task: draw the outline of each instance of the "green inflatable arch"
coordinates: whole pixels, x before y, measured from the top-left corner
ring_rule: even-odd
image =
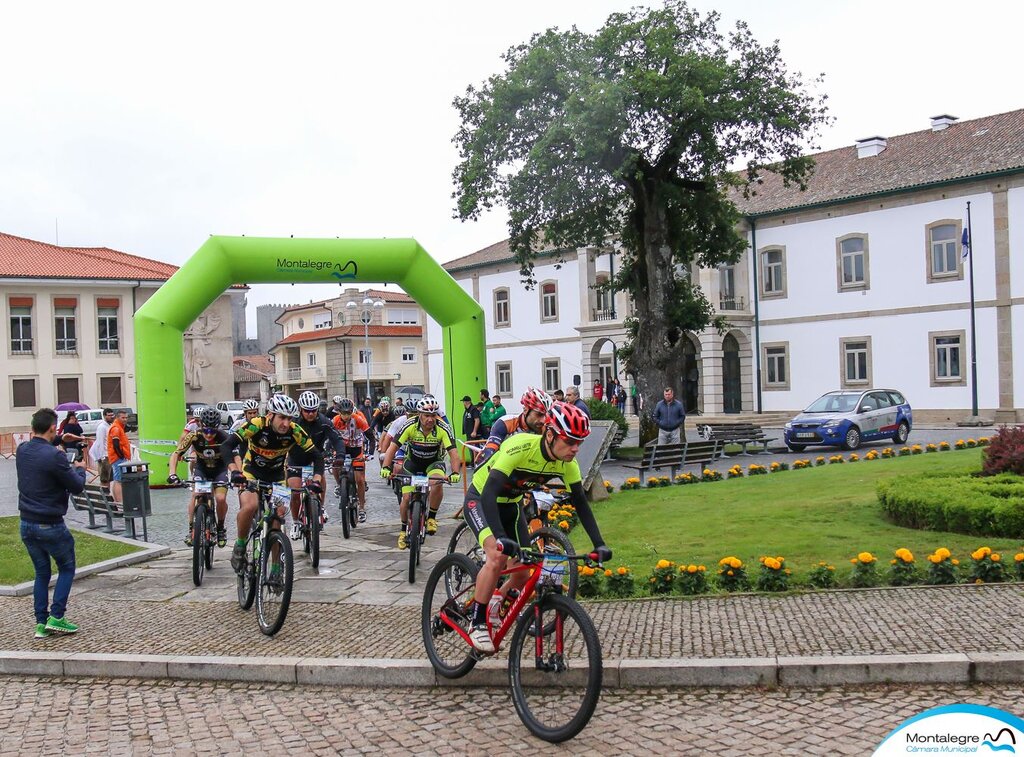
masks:
[[[393,282],[404,288],[442,328],[444,385],[448,416],[457,417],[455,398],[478,392],[487,383],[483,310],[414,239],[359,240],[231,237],[213,236],[135,313],[136,381],[141,455],[151,463],[169,454],[180,435],[184,418],[184,380],[183,333],[214,300],[235,283],[304,283]]]

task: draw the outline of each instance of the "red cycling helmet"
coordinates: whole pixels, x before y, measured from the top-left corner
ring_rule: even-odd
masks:
[[[551,428],[557,435],[565,439],[576,441],[582,441],[590,434],[590,420],[588,415],[574,405],[562,402],[555,401],[547,412],[545,422],[547,428]]]
[[[546,414],[550,410],[553,400],[547,393],[542,390],[531,387],[527,388],[520,401],[524,411],[534,410]]]

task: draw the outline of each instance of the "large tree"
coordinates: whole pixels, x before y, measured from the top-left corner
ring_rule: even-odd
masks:
[[[463,123],[454,139],[462,158],[454,172],[457,217],[468,220],[499,203],[509,209],[510,246],[528,286],[534,284],[533,261],[540,250],[621,244],[622,264],[609,288],[630,293],[636,316],[626,322],[629,339],[619,355],[636,378],[647,408],[652,408],[663,386],[676,384],[682,362],[684,332],[726,325],[688,273],[693,263],[709,267],[737,261],[746,246],[733,193],[755,191],[759,174],[768,169],[803,187],[814,165],[804,154],[826,117],[823,96],[812,95],[800,74],[788,72],[777,44],[760,45],[743,22],[726,35],[718,31],[719,14],[700,15],[680,0],[667,0],[661,9],[614,14],[595,34],[551,29],[504,53],[505,70],[453,101]]]

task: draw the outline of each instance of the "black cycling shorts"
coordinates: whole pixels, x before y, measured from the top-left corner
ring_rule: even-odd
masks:
[[[482,496],[470,485],[465,499],[463,509],[463,515],[464,519],[482,547],[486,537],[494,535],[491,527],[488,523],[480,501]],[[528,545],[530,540],[528,528],[522,514],[522,509],[519,503],[502,504],[498,503],[498,509],[502,531],[509,538],[514,538],[522,546]]]

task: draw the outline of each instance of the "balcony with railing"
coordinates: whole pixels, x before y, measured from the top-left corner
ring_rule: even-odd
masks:
[[[738,297],[730,294],[720,294],[718,311],[740,311],[745,310],[745,304],[743,296]]]

